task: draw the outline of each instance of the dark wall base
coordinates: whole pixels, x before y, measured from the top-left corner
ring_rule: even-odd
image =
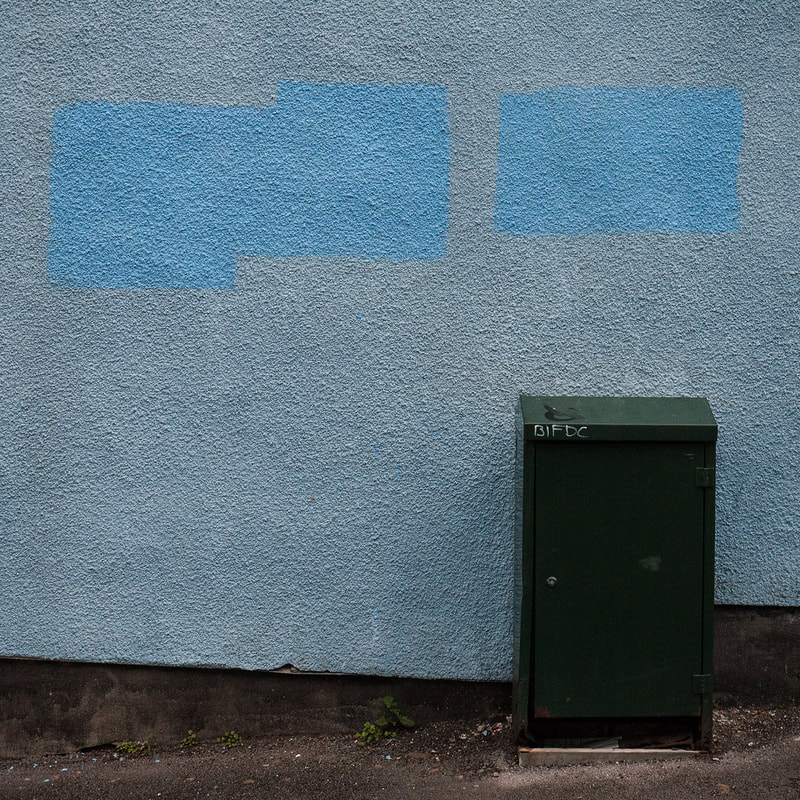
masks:
[[[125,740],[145,739],[166,745],[177,745],[191,727],[202,741],[212,739],[232,728],[245,737],[273,734],[356,732],[380,715],[383,695],[394,695],[402,710],[422,725],[435,720],[477,718],[495,721],[511,713],[511,683],[408,679],[314,674],[100,664],[0,658],[0,755],[9,756],[70,751]],[[716,608],[715,649],[715,695],[718,702],[750,702],[780,705],[800,702],[800,609],[720,606]]]
[[[501,718],[510,712],[510,684],[499,682],[465,682],[299,673],[118,665],[0,658],[0,755],[19,756],[28,754],[67,752],[114,742],[137,739],[176,746],[191,728],[201,740],[212,740],[232,728],[245,738],[259,735],[356,732],[382,714],[382,698],[387,695],[395,697],[401,710],[421,725],[436,719]]]
[[[715,666],[714,683],[717,702],[745,702],[779,704],[800,704],[800,608],[717,606],[715,616]]]

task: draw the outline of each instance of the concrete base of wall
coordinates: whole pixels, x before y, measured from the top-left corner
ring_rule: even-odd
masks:
[[[211,739],[232,728],[246,737],[270,734],[354,732],[381,714],[381,697],[394,695],[404,711],[421,724],[443,719],[501,719],[511,712],[511,688],[509,683],[430,680],[293,673],[119,665],[0,658],[0,755],[9,756],[70,751],[126,740],[145,739],[164,744],[177,744],[191,727],[201,739]],[[786,704],[800,701],[800,609],[736,607],[717,607],[715,639],[715,684],[717,701]]]
[[[191,728],[201,740],[215,738],[231,728],[247,739],[258,735],[356,732],[383,713],[382,697],[395,696],[402,711],[422,725],[434,720],[478,718],[496,721],[510,713],[510,684],[502,682],[475,682],[389,678],[364,676],[140,666],[13,659],[1,659],[0,668],[0,755],[15,756],[37,753],[61,753],[127,740],[143,740],[176,746]]]
[[[717,606],[715,615],[714,668],[715,697],[718,703],[740,702],[745,703],[794,704],[800,702],[800,608],[725,606]]]

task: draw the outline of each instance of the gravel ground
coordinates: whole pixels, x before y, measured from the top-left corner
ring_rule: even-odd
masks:
[[[241,746],[227,749],[211,741],[185,749],[157,744],[149,754],[138,756],[120,755],[112,746],[74,754],[0,761],[0,799],[5,800],[97,800],[218,798],[237,800],[283,796],[287,798],[447,798],[461,796],[587,800],[639,798],[702,798],[723,797],[766,800],[800,800],[800,707],[762,708],[729,706],[714,711],[715,749],[708,757],[678,762],[598,765],[589,767],[519,769],[506,718],[428,725],[366,749],[358,746],[351,735],[245,739]]]

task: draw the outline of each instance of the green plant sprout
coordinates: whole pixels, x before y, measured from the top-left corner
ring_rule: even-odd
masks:
[[[238,733],[232,730],[222,734],[216,741],[226,748],[232,748],[242,745],[242,738]]]
[[[412,728],[415,724],[413,720],[401,713],[394,698],[390,696],[384,696],[383,701],[385,709],[384,714],[374,722],[366,722],[361,732],[356,734],[355,737],[360,747],[366,747],[379,741],[384,738],[395,738],[399,730],[403,728]]]
[[[115,746],[117,752],[125,755],[134,756],[144,755],[151,751],[151,744],[147,741],[140,741],[125,741],[117,743]]]
[[[182,740],[180,744],[181,749],[187,749],[192,747],[197,744],[197,736],[193,730],[189,729],[186,736]]]

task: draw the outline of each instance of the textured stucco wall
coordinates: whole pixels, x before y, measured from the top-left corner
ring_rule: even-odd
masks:
[[[0,655],[269,668],[290,662],[304,669],[500,680],[511,676],[513,409],[518,394],[707,395],[718,420],[718,601],[738,604],[800,605],[798,408],[800,14],[795,3],[161,3],[135,10],[113,3],[2,3],[0,38]],[[243,171],[221,195],[223,230],[245,240],[196,242],[188,207],[154,216],[133,237],[154,235],[149,251],[157,254],[142,279],[122,247],[87,253],[74,219],[86,198],[98,198],[108,226],[95,229],[116,242],[129,222],[118,206],[108,211],[101,189],[77,180],[77,196],[60,193],[72,173],[56,157],[71,109],[280,109],[280,86],[427,87],[444,100],[449,158],[445,167],[428,151],[432,171],[426,196],[396,193],[382,177],[403,172],[381,148],[367,162],[385,172],[341,171],[348,187],[379,187],[372,205],[338,197],[313,179],[338,175],[334,165],[301,160],[306,182],[285,202],[304,222],[283,232],[291,246],[280,251],[271,230],[242,227],[237,202]],[[720,136],[727,142],[711,168],[708,217],[688,227],[640,225],[622,233],[614,220],[637,220],[618,193],[592,235],[531,235],[530,218],[507,213],[515,195],[497,193],[503,111],[514,98],[569,94],[571,87],[718,91],[730,103]],[[394,208],[431,213],[420,224],[419,250],[389,221]],[[682,206],[679,171],[634,170],[638,197],[658,177]],[[181,197],[181,188],[167,183],[138,183],[157,205],[159,186]],[[450,180],[446,208],[437,200],[443,168]],[[119,140],[101,152],[112,175]],[[237,257],[234,280],[215,259]],[[702,136],[719,114],[693,120]],[[168,259],[152,244],[177,242]],[[293,186],[292,174],[275,173],[279,187]]]

